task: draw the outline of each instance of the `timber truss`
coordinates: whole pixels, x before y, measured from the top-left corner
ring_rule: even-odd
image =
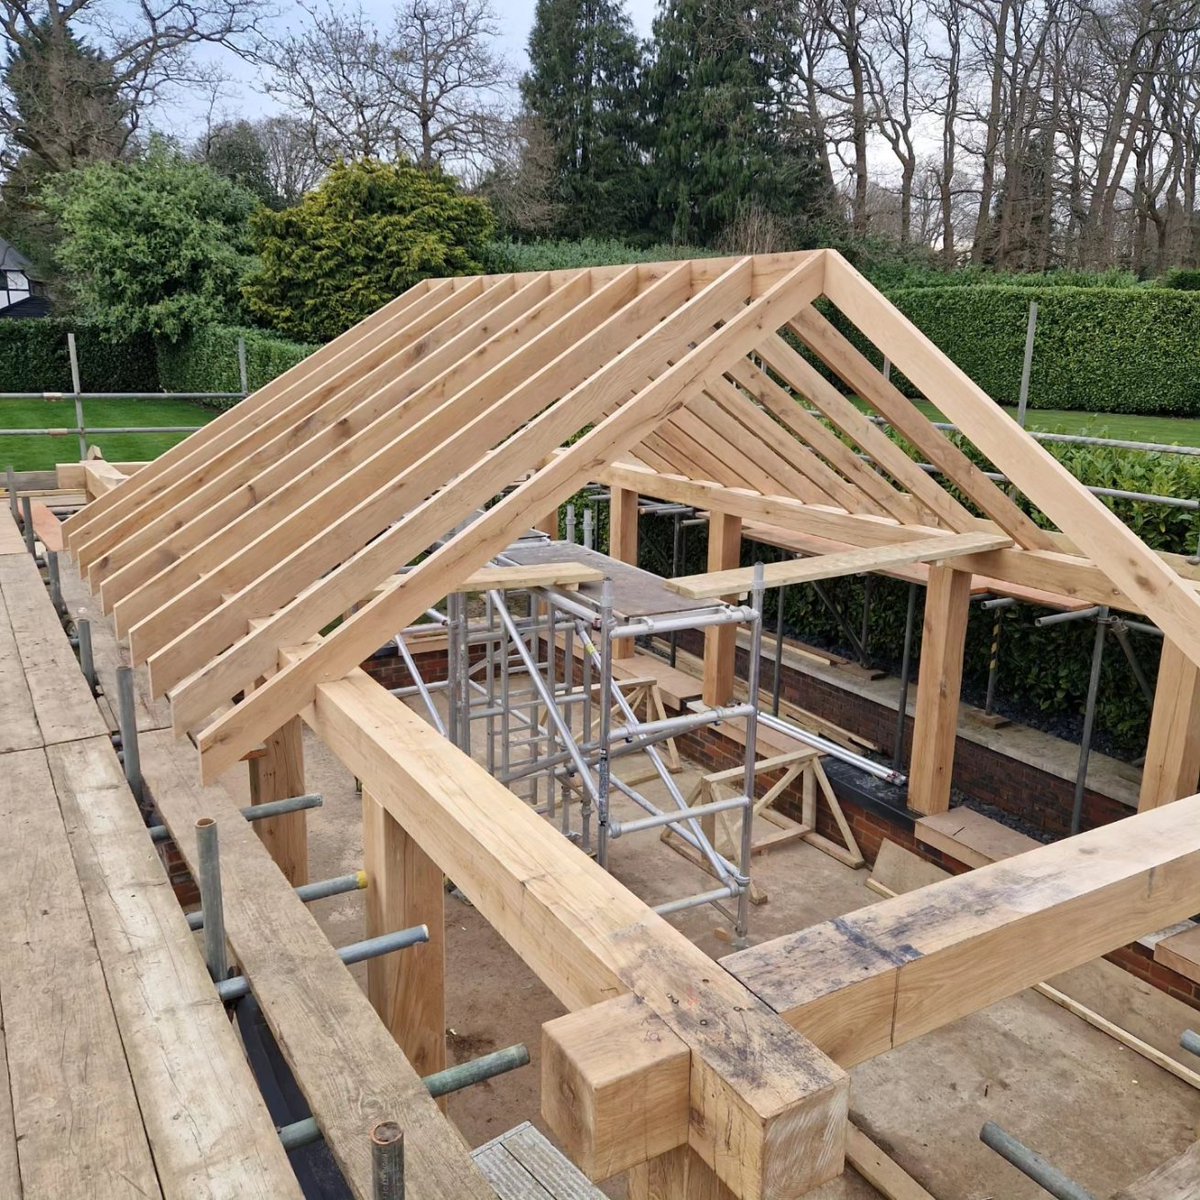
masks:
[[[432,864],[433,896],[449,876],[570,1011],[544,1028],[542,1111],[573,1158],[596,1180],[629,1169],[634,1200],[799,1197],[841,1171],[847,1136],[848,1066],[1200,910],[1200,797],[1185,799],[714,962],[357,666],[591,480],[611,487],[613,557],[631,557],[639,493],[708,510],[710,576],[677,584],[687,597],[735,596],[752,583],[735,556],[743,519],[837,542],[834,554],[768,568],[766,585],[928,562],[927,625],[947,613],[921,670],[929,711],[918,723],[910,797],[931,809],[948,799],[962,628],[971,575],[1147,614],[1186,662],[1200,663],[1200,615],[1194,567],[1152,552],[833,251],[424,282],[90,504],[65,526],[68,546],[171,709],[176,733],[196,733],[204,777],[213,779],[299,715],[363,782],[374,804],[369,843],[395,824]],[[929,398],[1024,497],[1019,505],[897,391],[815,302],[825,299]],[[713,630],[713,677],[704,679],[709,704],[727,702],[735,643]],[[465,1195],[431,1159],[414,1191],[433,1196]],[[931,464],[929,474],[863,410],[865,406]],[[389,897],[386,855],[370,886]]]

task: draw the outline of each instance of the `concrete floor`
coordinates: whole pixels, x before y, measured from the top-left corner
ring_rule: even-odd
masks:
[[[1029,1143],[1098,1196],[1105,1196],[1186,1147],[1200,1119],[1200,1093],[1034,992],[1024,992],[853,1070],[852,1112],[863,1128],[939,1200],[1034,1200],[1044,1193],[978,1142],[979,1127],[989,1118]],[[451,1061],[462,1061],[517,1042],[528,1045],[533,1065],[451,1098],[449,1112],[473,1147],[528,1118],[540,1126],[538,1066],[540,1026],[563,1011],[560,1005],[472,907],[449,895],[446,912],[449,1044]],[[850,870],[807,844],[794,843],[756,861],[755,881],[768,892],[769,903],[753,910],[751,940],[760,942],[878,901],[864,885],[868,872]],[[1200,1025],[1200,1014],[1102,961],[1073,972],[1056,985],[1162,1049],[1173,1053],[1182,1029]],[[324,807],[309,814],[312,879],[341,874],[361,866],[361,811],[351,776],[321,744],[306,736],[308,787],[325,795]],[[706,890],[713,882],[647,832],[614,843],[611,858],[616,876],[649,904]],[[362,895],[354,894],[315,903],[312,910],[335,945],[362,937]],[[707,906],[670,919],[713,958],[730,951],[714,934],[721,918]],[[867,1200],[878,1193],[849,1170],[844,1177],[812,1194],[820,1200]],[[612,1198],[626,1195],[622,1178],[604,1188]],[[685,794],[695,770],[679,777]]]

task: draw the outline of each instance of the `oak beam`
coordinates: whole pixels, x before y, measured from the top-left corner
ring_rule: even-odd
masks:
[[[1169,803],[1194,793],[1200,783],[1200,669],[1171,641],[1164,638],[1138,805],[1138,812]]]
[[[722,964],[790,1023],[847,1068],[1200,911],[1200,796],[1193,796],[985,866],[724,958]]]
[[[924,815],[946,811],[949,805],[958,722],[966,631],[971,595],[971,576],[944,565],[930,566],[926,596],[909,778],[908,805]]]

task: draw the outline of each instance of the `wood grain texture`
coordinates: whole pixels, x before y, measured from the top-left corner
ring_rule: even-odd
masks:
[[[436,1200],[482,1200],[492,1194],[471,1162],[459,1135],[445,1118],[316,923],[222,788],[199,788],[179,760],[178,749],[170,734],[160,730],[143,738],[143,771],[164,819],[190,868],[196,870],[194,822],[201,815],[215,818],[219,829],[227,931],[232,947],[334,1155],[356,1198],[372,1200],[372,1179],[369,1131],[380,1120],[396,1120],[405,1128],[407,1181],[412,1194]]]
[[[1114,1194],[1112,1200],[1200,1200],[1200,1142],[1194,1142],[1179,1155],[1130,1185]]]
[[[248,762],[251,804],[262,804],[306,794],[302,721],[294,717],[264,739],[263,753]],[[254,830],[283,874],[295,888],[309,883],[307,812],[300,811],[255,822]]]
[[[737,627],[733,625],[721,625],[707,628],[704,633],[703,677],[702,698],[709,706],[720,706],[731,702],[734,686]],[[725,573],[740,564],[742,522],[740,517],[713,511],[709,516],[707,563],[709,573]],[[727,599],[736,603],[736,592]]]
[[[107,735],[108,730],[79,672],[78,665],[33,559],[27,556],[0,556],[0,588],[43,742],[47,745],[89,737]]]
[[[1172,641],[1164,639],[1163,643],[1138,805],[1140,812],[1195,793],[1200,783],[1200,670]]]
[[[628,991],[637,994],[692,1050],[690,1143],[735,1191],[744,1197],[794,1196],[839,1173],[846,1100],[846,1078],[803,1039],[793,1038],[758,1000],[729,976],[713,969],[710,959],[535,814],[515,796],[359,670],[342,680],[323,686],[304,719],[402,826],[418,833],[423,848],[552,991],[570,1008],[584,1007]],[[475,835],[485,825],[490,831],[485,840]]]
[[[0,778],[0,816],[6,835],[0,842],[0,987],[15,1130],[25,1200],[94,1200],[99,1196],[133,1200],[162,1196],[93,935],[44,750],[36,749],[6,754]]]
[[[998,862],[722,959],[722,964],[845,1067],[866,1059],[1200,910],[1200,799],[1199,795]]]
[[[762,578],[766,587],[780,587],[878,570],[915,563],[941,562],[964,554],[976,553],[1011,545],[1011,539],[1004,534],[968,533],[907,542],[892,546],[865,547],[798,560],[765,564]],[[738,567],[699,575],[680,577],[667,581],[667,586],[684,596],[695,599],[709,599],[727,595],[746,595],[753,585],[754,568]]]
[[[380,803],[363,789],[364,870],[367,875],[366,938],[423,924],[429,928],[429,941],[400,953],[368,961],[368,996],[376,1012],[421,1077],[446,1068],[445,890],[443,873]]]
[[[943,812],[949,808],[958,725],[966,632],[970,604],[971,576],[944,565],[931,566],[926,592],[908,790],[908,806],[924,814]]]
[[[301,1191],[240,1045],[213,987],[205,965],[107,737],[63,744],[47,751],[71,849],[161,1187],[165,1200],[300,1200]]]

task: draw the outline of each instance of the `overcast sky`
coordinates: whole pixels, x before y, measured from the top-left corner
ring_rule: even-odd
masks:
[[[218,117],[253,119],[277,110],[277,106],[256,87],[256,69],[226,51],[202,52],[201,56],[215,60],[233,79],[218,109]],[[536,0],[492,0],[501,31],[499,48],[519,74],[527,68],[527,43],[534,16]],[[202,131],[197,125],[205,119],[206,100],[190,93],[160,114],[160,123],[181,139],[189,142]],[[624,0],[639,37],[648,38],[657,0]],[[388,25],[395,4],[389,0],[361,0],[361,9],[380,27]],[[274,23],[280,31],[296,27],[301,14],[291,0],[280,0],[281,17]]]

